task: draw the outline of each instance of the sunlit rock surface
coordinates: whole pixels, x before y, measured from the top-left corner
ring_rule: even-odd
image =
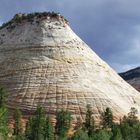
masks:
[[[73,32],[68,23],[62,16],[43,15],[39,17],[35,16],[29,19],[23,19],[19,22],[13,22],[7,25],[0,30],[0,85],[6,87],[9,93],[9,98],[8,105],[10,109],[20,108],[26,116],[33,113],[37,105],[40,104],[44,107],[46,112],[50,113],[54,116],[57,110],[66,109],[71,112],[74,120],[80,117],[82,120],[84,117],[87,104],[90,104],[93,109],[95,119],[99,117],[99,115],[106,107],[110,107],[114,113],[116,119],[123,115],[128,113],[130,108],[134,107],[138,109],[140,114],[140,93],[128,84],[111,68],[98,56],[94,52],[89,46],[85,43]]]

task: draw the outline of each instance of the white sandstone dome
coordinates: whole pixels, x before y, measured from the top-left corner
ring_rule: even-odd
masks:
[[[140,93],[128,84],[113,70],[89,48],[71,29],[68,23],[61,15],[53,13],[38,13],[34,14],[17,14],[12,21],[4,26],[0,28],[0,85],[5,86],[10,95],[8,104],[10,109],[16,109],[17,107],[23,111],[26,116],[33,112],[38,104],[41,104],[45,109],[45,110],[55,116],[56,111],[62,109],[66,109],[71,112],[74,120],[78,117],[84,118],[87,104],[90,104],[93,109],[95,118],[98,118],[100,113],[107,107],[110,107],[117,118],[128,113],[131,107],[135,107],[140,112]]]

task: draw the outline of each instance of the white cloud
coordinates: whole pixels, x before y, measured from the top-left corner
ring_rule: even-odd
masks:
[[[1,27],[2,23],[0,20],[0,25]]]
[[[111,65],[113,69],[120,73],[120,72],[124,72],[137,67],[139,65],[135,64],[136,65],[132,64],[128,65],[130,64],[122,64],[116,63],[112,63],[112,65]]]

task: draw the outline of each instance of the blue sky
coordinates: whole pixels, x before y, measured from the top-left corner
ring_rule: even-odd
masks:
[[[0,0],[0,24],[7,21],[11,18],[17,13],[22,12],[31,12],[54,11],[59,12],[63,15],[68,19],[73,30],[104,60],[112,67],[118,72],[122,72],[135,67],[140,66],[140,7],[139,9],[140,4],[140,0],[27,0],[29,1],[23,0]]]

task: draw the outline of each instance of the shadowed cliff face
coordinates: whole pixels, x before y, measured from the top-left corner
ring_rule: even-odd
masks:
[[[7,88],[10,95],[8,104],[10,109],[14,109],[18,107],[20,109],[24,112],[24,115],[29,115],[36,109],[37,104],[41,104],[45,109],[48,112],[53,116],[55,116],[56,111],[62,109],[66,109],[71,112],[74,120],[80,117],[82,120],[85,116],[85,112],[87,104],[90,104],[93,109],[94,117],[98,119],[100,113],[105,110],[106,107],[110,107],[114,113],[116,119],[120,119],[119,117],[128,113],[131,107],[136,107],[140,112],[140,93],[128,84],[113,70],[90,49],[72,30],[68,24],[60,15],[56,18],[50,16],[50,15],[39,17],[35,15],[29,21],[22,19],[19,23],[15,22],[7,25],[0,30],[0,84]]]
[[[133,69],[123,73],[118,74],[131,85],[139,91],[140,91],[140,67]]]

